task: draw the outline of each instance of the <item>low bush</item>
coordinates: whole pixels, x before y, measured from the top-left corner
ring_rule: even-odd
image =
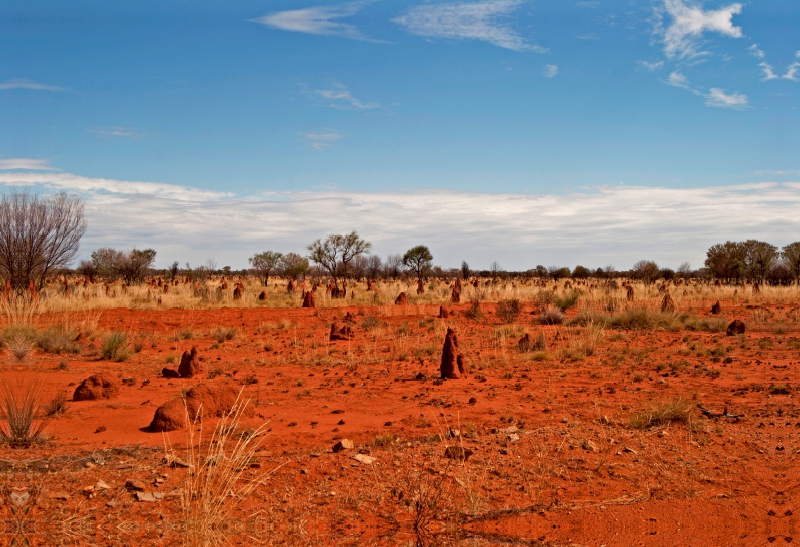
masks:
[[[522,312],[523,307],[518,299],[510,299],[508,300],[500,300],[497,305],[496,312],[499,319],[504,323],[509,324],[514,323]]]
[[[103,358],[113,361],[119,362],[127,360],[130,356],[129,340],[127,334],[119,332],[114,332],[106,338],[101,347],[100,353]]]

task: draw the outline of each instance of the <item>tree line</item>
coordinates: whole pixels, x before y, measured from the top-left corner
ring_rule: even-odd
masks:
[[[714,278],[733,283],[745,281],[778,285],[800,283],[800,241],[779,248],[766,242],[751,240],[716,244],[708,249],[703,268],[694,271],[686,261],[676,271],[660,267],[652,260],[640,260],[629,271],[618,271],[612,266],[593,269],[579,265],[573,268],[540,265],[525,271],[507,272],[496,261],[486,270],[472,270],[464,260],[459,268],[444,269],[433,264],[433,255],[427,246],[418,245],[401,254],[391,254],[384,260],[371,253],[372,245],[355,231],[345,234],[331,234],[308,245],[306,256],[291,252],[286,254],[269,250],[257,253],[249,258],[250,269],[234,272],[228,265],[219,270],[212,259],[202,266],[181,268],[176,261],[167,269],[153,270],[157,252],[149,248],[124,251],[106,247],[96,250],[74,270],[69,269],[78,251],[80,241],[87,228],[83,199],[62,193],[41,197],[25,192],[13,192],[0,197],[0,273],[4,283],[20,295],[34,284],[41,288],[50,275],[66,273],[79,273],[91,279],[100,278],[107,281],[121,280],[126,284],[141,283],[146,276],[157,274],[173,279],[180,275],[201,281],[213,274],[253,274],[266,286],[273,275],[295,278],[328,276],[337,288],[342,280],[413,277],[421,284],[426,277],[487,277],[496,278],[519,277],[552,279],[629,277],[652,283],[659,279],[687,278]]]

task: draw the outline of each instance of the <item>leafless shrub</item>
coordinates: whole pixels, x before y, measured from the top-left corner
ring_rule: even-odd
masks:
[[[498,302],[496,310],[497,315],[504,323],[509,324],[514,323],[521,313],[523,308],[521,302],[517,299],[512,299],[508,300],[502,300]]]
[[[87,227],[84,217],[84,201],[77,196],[61,193],[40,198],[27,192],[13,192],[0,198],[0,275],[9,281],[18,295],[23,295],[32,281],[41,287],[46,277],[58,269],[68,267],[78,251],[79,243]]]

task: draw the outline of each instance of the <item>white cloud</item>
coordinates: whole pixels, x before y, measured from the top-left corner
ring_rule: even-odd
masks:
[[[755,175],[762,175],[766,174],[777,175],[800,175],[800,170],[759,170],[752,173]]]
[[[725,91],[719,88],[711,88],[706,96],[706,105],[714,107],[718,107],[736,109],[745,109],[748,105],[748,96],[738,93],[726,94]]]
[[[636,63],[650,71],[655,71],[661,69],[664,65],[664,61],[650,62],[641,60]]]
[[[45,159],[23,158],[10,158],[6,159],[0,159],[0,170],[34,170],[57,171],[59,170],[49,165],[49,161]]]
[[[341,139],[343,136],[335,132],[328,131],[326,132],[318,132],[298,133],[298,139],[306,143],[313,148],[317,150],[323,150],[332,146],[333,143]]]
[[[0,173],[0,185],[13,186],[30,186],[37,185],[56,190],[72,190],[91,194],[96,197],[109,194],[136,196],[149,196],[155,199],[170,199],[178,201],[203,201],[229,197],[234,194],[211,191],[206,191],[194,188],[170,184],[134,181],[123,181],[111,179],[92,178],[66,173],[45,173],[15,172],[13,173]]]
[[[765,57],[765,53],[761,50],[759,49],[757,44],[754,44],[747,48],[751,53],[754,56],[759,59],[764,59]]]
[[[656,31],[662,38],[664,45],[664,51],[668,58],[691,58],[708,53],[697,49],[699,40],[705,32],[716,32],[729,37],[738,38],[742,37],[741,28],[733,25],[731,16],[741,13],[743,4],[735,3],[719,9],[705,11],[698,5],[689,5],[683,0],[663,0],[663,6],[656,9],[657,20]],[[665,14],[672,20],[665,27],[663,20]]]
[[[800,62],[795,62],[788,67],[786,73],[780,78],[798,82],[796,81],[800,81],[797,75],[798,69],[800,69]],[[798,52],[798,57],[800,57],[800,52]]]
[[[553,64],[547,64],[543,73],[543,75],[547,78],[551,78],[555,77],[558,73],[558,66]]]
[[[113,126],[109,127],[98,127],[86,129],[86,130],[102,137],[132,137],[136,138],[138,135],[134,128],[119,126]]]
[[[355,230],[374,244],[377,254],[397,253],[422,242],[430,247],[438,264],[455,266],[465,259],[476,268],[497,260],[510,269],[528,268],[540,264],[627,265],[644,258],[675,266],[684,260],[701,263],[708,246],[725,240],[762,239],[783,246],[788,234],[800,232],[800,183],[763,182],[743,185],[684,188],[601,186],[570,193],[531,195],[430,190],[374,192],[345,192],[335,191],[271,193],[262,196],[242,198],[180,186],[89,178],[68,174],[0,173],[0,184],[13,186],[36,185],[85,193],[89,228],[82,245],[84,255],[101,246],[130,247],[134,245],[156,248],[161,264],[205,261],[210,255],[235,267],[245,267],[247,257],[264,248],[302,253],[308,243],[329,233]]]
[[[698,96],[704,97],[706,106],[728,108],[738,110],[744,109],[748,107],[748,96],[737,93],[727,94],[721,88],[710,88],[707,93],[690,86],[688,79],[678,71],[674,71],[669,76],[665,83],[672,86],[687,90]]]
[[[23,89],[49,91],[69,91],[65,88],[44,84],[25,79],[13,79],[0,83],[0,90]]]
[[[774,73],[771,65],[765,62],[759,63],[759,67],[761,67],[763,74],[761,81],[768,81],[779,77]]]
[[[576,38],[582,40],[599,40],[600,36],[596,33],[590,33],[588,34],[576,35]]]
[[[258,18],[250,19],[251,22],[259,23],[271,28],[282,30],[316,35],[335,36],[352,39],[383,43],[383,42],[364,35],[355,26],[333,21],[335,20],[356,15],[366,5],[372,3],[371,1],[361,1],[348,3],[336,6],[325,6],[274,12]]]
[[[666,83],[669,85],[680,88],[689,90],[697,94],[701,94],[694,90],[689,86],[688,79],[682,74],[678,71],[673,71],[669,76]]]
[[[381,107],[380,103],[374,102],[365,103],[354,97],[346,86],[338,82],[332,82],[330,89],[320,89],[312,90],[306,89],[305,93],[319,103],[325,106],[342,110],[356,109],[360,110],[365,109],[376,109]]]
[[[498,20],[502,17],[506,17],[523,3],[522,0],[486,0],[481,2],[471,3],[458,3],[418,6],[412,8],[405,14],[393,19],[395,23],[405,28],[409,33],[421,36],[437,38],[468,39],[484,41],[499,47],[519,51],[547,52],[545,48],[529,44],[511,28]]]

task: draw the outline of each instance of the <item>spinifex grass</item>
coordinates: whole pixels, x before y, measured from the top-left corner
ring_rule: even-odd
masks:
[[[4,377],[0,383],[0,441],[14,448],[25,448],[45,441],[44,430],[55,416],[40,412],[39,403],[39,393],[41,393],[41,382],[36,377],[26,385],[22,384],[13,385]]]

